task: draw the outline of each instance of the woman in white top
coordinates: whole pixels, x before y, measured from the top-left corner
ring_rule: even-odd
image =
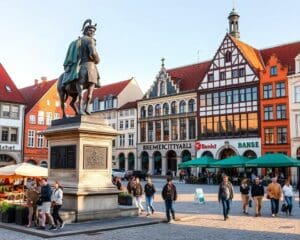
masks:
[[[282,190],[286,204],[287,204],[287,214],[291,215],[292,208],[293,190],[292,185],[291,185],[289,180],[287,180],[286,179],[285,184],[282,189]]]
[[[54,185],[54,188],[52,192],[51,200],[52,202],[53,212],[52,214],[54,222],[56,226],[56,228],[62,228],[64,227],[64,223],[59,214],[59,211],[62,205],[63,197],[63,191],[58,181],[55,181],[53,187]],[[58,222],[60,223],[58,226]]]

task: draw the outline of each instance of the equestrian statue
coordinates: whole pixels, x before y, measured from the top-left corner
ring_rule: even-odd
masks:
[[[94,89],[100,87],[100,77],[96,65],[101,61],[96,50],[96,41],[94,37],[97,24],[93,25],[91,20],[87,19],[84,23],[82,28],[83,36],[70,43],[64,63],[64,73],[59,76],[57,87],[61,103],[61,107],[64,119],[66,117],[65,110],[65,103],[70,95],[71,99],[70,105],[77,115],[85,114],[90,115],[89,107]],[[87,89],[87,97],[84,108],[82,103],[83,99],[83,90]]]

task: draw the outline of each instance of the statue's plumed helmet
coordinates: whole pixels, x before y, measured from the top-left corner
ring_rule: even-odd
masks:
[[[88,20],[85,20],[84,24],[83,22],[82,32],[85,34],[86,31],[91,28],[95,30],[96,30],[97,23],[93,25],[92,22],[92,20],[90,19],[86,19]]]

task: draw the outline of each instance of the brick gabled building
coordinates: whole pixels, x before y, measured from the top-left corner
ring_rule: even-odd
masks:
[[[3,166],[11,164],[19,163],[23,161],[23,141],[24,123],[25,101],[23,97],[1,63],[0,64],[0,166]]]
[[[24,144],[24,161],[32,163],[37,165],[46,166],[48,165],[48,146],[47,141],[41,133],[50,126],[53,119],[57,119],[62,117],[62,112],[60,106],[60,100],[57,91],[57,79],[49,81],[44,77],[42,77],[41,81],[35,80],[34,85],[29,86],[24,88],[21,88],[20,91],[25,99],[27,104],[25,115]],[[66,107],[66,115],[74,115],[73,109],[72,111],[70,107]]]

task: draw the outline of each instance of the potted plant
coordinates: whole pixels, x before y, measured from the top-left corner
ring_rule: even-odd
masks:
[[[21,205],[17,205],[15,209],[15,223],[19,225],[27,225],[28,223],[28,207]]]
[[[1,218],[2,222],[9,223],[10,223],[14,222],[15,218],[15,210],[16,206],[12,204],[4,202],[3,202],[1,206],[0,213]]]
[[[120,194],[119,192],[118,199],[118,204],[121,205],[131,206],[132,204],[132,195],[126,192],[121,192]]]

